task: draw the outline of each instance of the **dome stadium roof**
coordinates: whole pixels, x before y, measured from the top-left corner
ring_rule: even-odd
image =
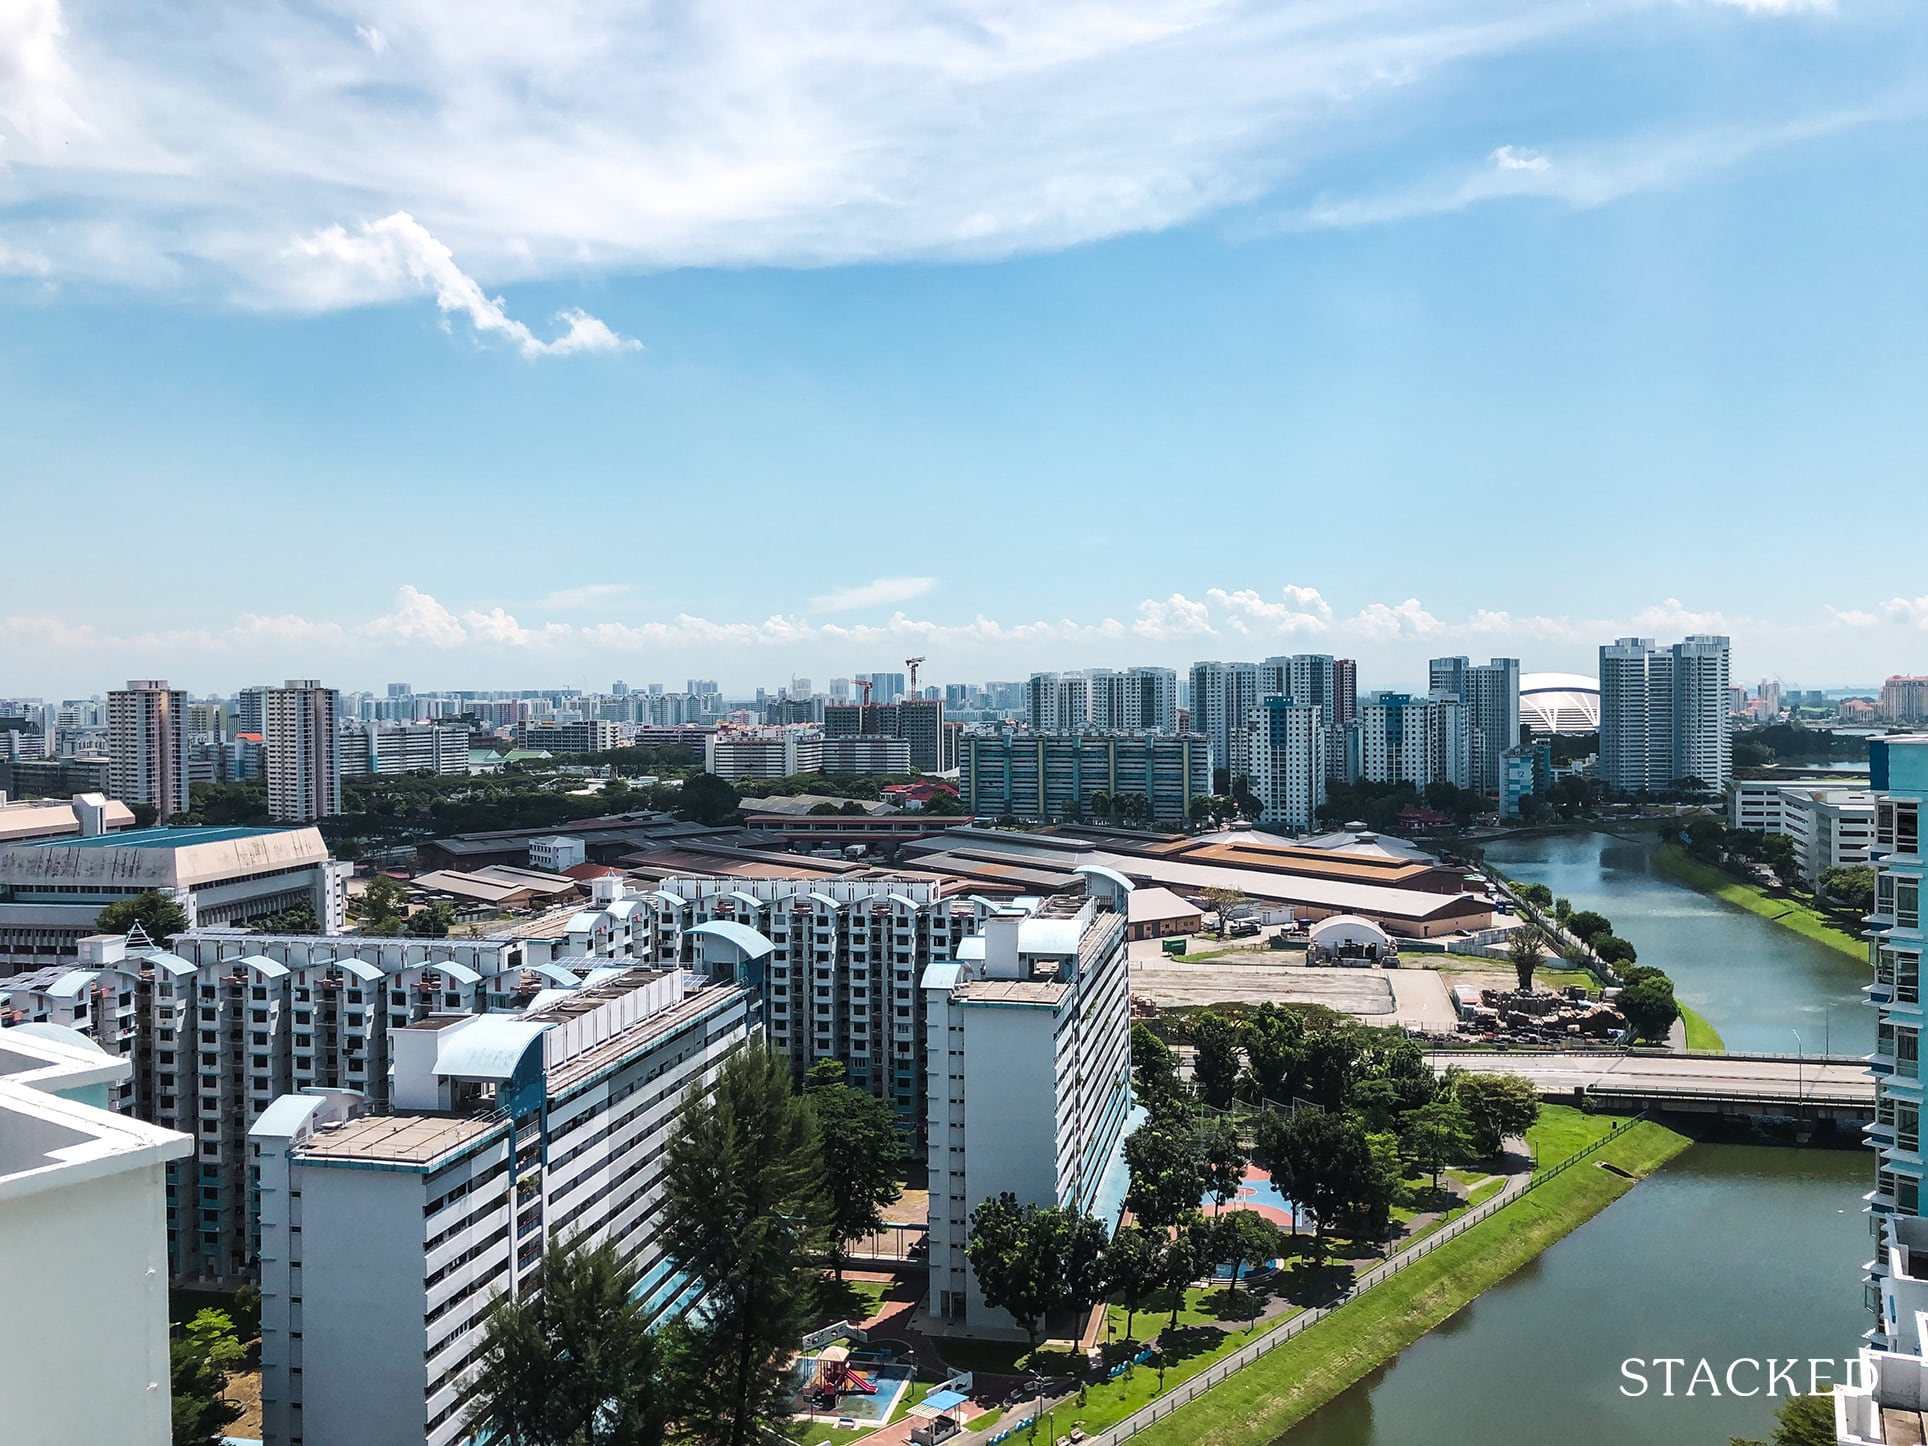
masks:
[[[1581,675],[1557,672],[1523,674],[1520,681],[1520,716],[1536,736],[1596,732],[1600,725],[1600,697],[1598,680]]]

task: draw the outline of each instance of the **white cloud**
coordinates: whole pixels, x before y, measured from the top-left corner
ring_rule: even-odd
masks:
[[[575,610],[596,603],[610,600],[632,592],[634,585],[629,583],[592,583],[562,589],[549,593],[537,602],[536,606],[559,610]]]
[[[1294,230],[1383,224],[1456,212],[1490,201],[1538,197],[1582,210],[1602,206],[1637,193],[1676,187],[1704,174],[1743,163],[1762,152],[1815,139],[1853,127],[1921,110],[1918,97],[1898,97],[1855,108],[1816,113],[1789,120],[1708,129],[1682,134],[1645,134],[1564,150],[1559,165],[1535,151],[1502,145],[1488,156],[1486,165],[1431,175],[1392,190],[1353,196],[1329,196],[1278,217],[1261,229]]]
[[[1891,620],[1928,631],[1928,594],[1914,598],[1896,597],[1884,604],[1884,611]]]
[[[1731,634],[1735,629],[1735,620],[1718,611],[1701,611],[1688,608],[1679,599],[1669,597],[1660,604],[1639,610],[1629,620],[1639,634],[1667,635],[1676,634]]]
[[[1140,603],[1137,618],[1131,625],[1131,632],[1140,638],[1161,642],[1214,635],[1214,630],[1208,605],[1177,593],[1162,601],[1149,599]]]
[[[1351,628],[1363,637],[1376,640],[1386,640],[1403,637],[1427,638],[1436,636],[1445,631],[1445,624],[1424,609],[1417,598],[1409,598],[1397,604],[1372,603],[1363,608],[1351,622]]]
[[[922,596],[937,586],[937,579],[929,577],[898,577],[894,578],[879,578],[867,583],[841,589],[809,599],[812,611],[831,613],[853,611],[897,604]]]
[[[1502,170],[1544,171],[1550,169],[1552,162],[1538,151],[1511,145],[1501,145],[1490,154],[1489,160]]]
[[[1323,632],[1331,626],[1334,611],[1316,589],[1288,585],[1282,589],[1284,602],[1269,602],[1252,589],[1232,591],[1218,588],[1209,589],[1206,596],[1212,604],[1226,612],[1229,630],[1242,635],[1265,636]]]
[[[1866,628],[1876,626],[1880,621],[1879,615],[1873,612],[1861,609],[1839,609],[1831,605],[1826,605],[1826,611],[1831,618],[1844,625],[1856,628]]]
[[[333,307],[393,298],[412,274],[396,237],[368,237],[358,218],[411,216],[492,289],[521,279],[690,265],[827,264],[888,258],[1001,256],[1170,227],[1259,197],[1311,164],[1354,155],[1361,126],[1383,108],[1417,105],[1424,80],[1640,9],[1644,0],[1557,7],[1520,0],[1298,0],[1282,7],[1251,0],[947,0],[912,6],[851,5],[838,0],[660,6],[588,0],[557,8],[488,0],[370,6],[333,1],[218,6],[203,0],[117,9],[16,0],[0,5],[0,147],[16,167],[8,207],[58,217],[61,274],[132,284],[205,288],[270,306]],[[289,236],[307,237],[340,272],[323,281],[286,265]],[[437,288],[485,330],[507,330],[478,287]],[[591,329],[560,339],[576,349],[608,343]]]
[[[294,264],[290,288],[317,306],[383,299],[424,290],[432,291],[442,313],[465,315],[479,333],[505,335],[527,359],[580,352],[632,350],[641,344],[618,336],[601,321],[577,309],[560,312],[556,319],[565,324],[564,334],[550,342],[536,337],[526,325],[507,316],[502,299],[488,297],[479,284],[455,263],[451,250],[406,212],[399,211],[375,221],[361,223],[352,234],[337,223],[296,242],[285,253]]]

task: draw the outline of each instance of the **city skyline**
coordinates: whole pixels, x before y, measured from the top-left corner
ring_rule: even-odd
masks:
[[[657,13],[582,9],[583,35],[511,14],[478,31],[412,15],[264,8],[221,21],[222,46],[201,46],[195,8],[110,20],[84,3],[33,0],[0,36],[0,72],[21,82],[0,109],[0,446],[18,536],[69,536],[82,514],[173,520],[103,585],[80,587],[66,549],[14,549],[0,624],[0,673],[9,689],[79,693],[159,671],[211,689],[292,675],[495,685],[714,669],[733,690],[776,672],[846,673],[925,653],[944,678],[1322,649],[1409,687],[1433,653],[1519,656],[1528,669],[1582,671],[1603,638],[1717,632],[1735,637],[1737,673],[1842,687],[1928,669],[1928,599],[1903,550],[1864,547],[1845,571],[1799,566],[1799,519],[1921,519],[1924,255],[1922,11],[1896,2],[1530,6],[1503,0],[1436,0],[1398,7],[950,9],[929,24],[795,8],[779,47],[724,10],[666,32]],[[180,585],[197,539],[231,523],[217,579]]]

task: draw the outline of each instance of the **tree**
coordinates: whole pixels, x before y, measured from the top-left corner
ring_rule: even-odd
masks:
[[[1507,957],[1515,972],[1519,991],[1531,992],[1534,974],[1542,961],[1542,935],[1538,929],[1530,925],[1521,925],[1511,931],[1507,941]]]
[[[1478,1158],[1488,1158],[1499,1153],[1507,1136],[1522,1135],[1537,1120],[1540,1110],[1540,1101],[1531,1083],[1517,1076],[1479,1073],[1462,1073],[1453,1080],[1451,1097],[1470,1122],[1473,1148]]]
[[[1547,885],[1539,883],[1527,883],[1516,886],[1516,892],[1520,898],[1538,908],[1546,909],[1552,906],[1554,896]]]
[[[1416,1110],[1405,1121],[1404,1144],[1418,1166],[1431,1174],[1433,1187],[1438,1189],[1440,1170],[1447,1165],[1461,1163],[1473,1158],[1474,1126],[1467,1112],[1453,1099],[1439,1099]]]
[[[402,912],[405,902],[405,891],[399,883],[385,874],[377,874],[362,891],[354,903],[364,934],[390,934],[398,932],[402,923]]]
[[[311,903],[303,902],[285,910],[251,921],[256,933],[287,935],[317,934],[321,932],[320,922]]]
[[[1610,966],[1636,962],[1638,952],[1631,943],[1615,935],[1609,934],[1596,939],[1593,943],[1594,954],[1603,962]]]
[[[1130,1178],[1125,1204],[1139,1223],[1155,1231],[1176,1225],[1197,1211],[1206,1188],[1206,1163],[1204,1154],[1183,1121],[1159,1124],[1146,1123],[1127,1138],[1123,1151]]]
[[[416,912],[408,918],[405,928],[406,934],[412,937],[446,938],[454,922],[455,909],[452,901],[438,900]]]
[[[471,1427],[515,1446],[648,1446],[662,1442],[670,1409],[659,1339],[651,1333],[638,1290],[641,1278],[610,1241],[591,1246],[581,1238],[552,1241],[544,1251],[538,1291],[516,1298],[498,1297],[484,1322],[482,1361],[470,1385]]]
[[[1229,921],[1232,912],[1246,903],[1247,895],[1239,889],[1213,886],[1203,890],[1204,901],[1218,917],[1221,933]]]
[[[1066,1208],[1019,1204],[1014,1195],[1008,1192],[982,1202],[971,1214],[967,1254],[985,1302],[1010,1314],[1025,1332],[1031,1349],[1036,1349],[1041,1325],[1053,1311],[1088,1306],[1104,1292],[1106,1231],[1097,1218]]]
[[[1349,1211],[1369,1209],[1374,1197],[1375,1173],[1374,1162],[1363,1126],[1341,1114],[1302,1110],[1289,1118],[1281,1145],[1291,1163],[1292,1201],[1313,1215],[1316,1242],[1322,1248],[1327,1231],[1336,1220]]]
[[[1234,1198],[1243,1177],[1247,1159],[1236,1127],[1230,1119],[1219,1119],[1206,1139],[1204,1155],[1206,1186],[1214,1201],[1214,1214],[1226,1202]]]
[[[1290,1083],[1294,1096],[1311,1100],[1329,1113],[1345,1109],[1358,1073],[1360,1046],[1352,1032],[1326,1028],[1307,1033],[1300,1054],[1300,1071]]]
[[[1134,1092],[1152,1115],[1161,1115],[1182,1098],[1177,1059],[1170,1047],[1145,1022],[1139,1021],[1131,1026],[1130,1043]]]
[[[1583,910],[1573,913],[1566,921],[1566,929],[1590,949],[1597,940],[1611,934],[1612,926],[1607,918],[1595,911]]]
[[[825,1059],[814,1064],[805,1076],[805,1097],[816,1117],[827,1189],[832,1260],[839,1280],[842,1276],[846,1244],[883,1229],[882,1209],[902,1197],[897,1172],[904,1145],[891,1107],[873,1095],[844,1083],[845,1067],[839,1060]]]
[[[1626,1019],[1633,1035],[1639,1039],[1664,1040],[1680,1012],[1671,981],[1664,975],[1654,974],[1623,986],[1615,997],[1615,1006]]]
[[[1170,1295],[1171,1311],[1168,1329],[1176,1330],[1179,1310],[1183,1304],[1185,1289],[1198,1275],[1203,1268],[1198,1247],[1198,1238],[1192,1231],[1180,1229],[1173,1232],[1162,1244],[1159,1255],[1159,1285]]]
[[[927,815],[948,817],[963,816],[967,811],[964,805],[956,794],[946,789],[936,789],[922,806],[922,812]]]
[[[1235,1289],[1240,1279],[1241,1269],[1247,1263],[1257,1264],[1280,1257],[1285,1249],[1284,1231],[1262,1216],[1250,1210],[1236,1210],[1217,1218],[1211,1224],[1208,1235],[1213,1261],[1228,1261],[1231,1269],[1230,1278]]]
[[[1121,1228],[1114,1237],[1106,1254],[1106,1268],[1109,1291],[1127,1310],[1126,1338],[1131,1339],[1135,1315],[1162,1283],[1160,1245],[1146,1229],[1134,1224]]]
[[[707,1298],[704,1314],[692,1327],[693,1349],[711,1365],[693,1377],[694,1395],[684,1420],[689,1435],[717,1446],[748,1446],[790,1411],[789,1355],[810,1317],[814,1269],[826,1236],[827,1194],[813,1111],[792,1089],[789,1066],[764,1048],[744,1045],[728,1056],[712,1089],[693,1086],[668,1143],[662,1184],[666,1252]]]
[[[1764,861],[1783,886],[1791,886],[1798,881],[1800,873],[1796,846],[1792,838],[1782,833],[1770,833],[1763,836],[1761,848]]]
[[[1573,913],[1570,901],[1565,897],[1556,897],[1553,906],[1553,912],[1557,921],[1564,925],[1569,921]]]
[[[1291,1081],[1303,1072],[1301,1049],[1305,1035],[1303,1021],[1297,1013],[1281,1009],[1269,1002],[1259,1006],[1247,1020],[1243,1040],[1247,1062],[1243,1085],[1246,1097],[1253,1102],[1286,1101]]]
[[[1109,821],[1112,817],[1115,801],[1112,794],[1104,790],[1097,790],[1091,796],[1089,810],[1091,817],[1096,820]]]
[[[1220,1109],[1228,1107],[1234,1101],[1240,1068],[1237,1031],[1231,1022],[1209,1009],[1198,1016],[1191,1031],[1194,1050],[1193,1073],[1205,1104]]]
[[[1777,1422],[1771,1444],[1732,1436],[1729,1446],[1834,1446],[1838,1438],[1835,1431],[1834,1399],[1831,1391],[1815,1394],[1790,1396],[1776,1412]]]
[[[170,1343],[170,1382],[172,1397],[172,1439],[175,1446],[218,1446],[228,1426],[245,1414],[242,1405],[223,1396],[229,1380],[242,1363],[245,1354],[229,1315],[216,1309],[202,1309]]]
[[[152,943],[163,944],[174,935],[184,932],[188,927],[187,915],[181,905],[171,895],[160,890],[147,890],[132,898],[118,901],[103,908],[96,919],[96,927],[101,933],[125,935],[138,925]]]
[[[1856,915],[1866,914],[1872,910],[1874,902],[1874,869],[1867,865],[1829,867],[1821,875],[1820,892],[1830,901]]]
[[[728,781],[712,773],[702,771],[687,778],[681,784],[678,814],[683,819],[708,826],[719,826],[735,822],[738,816],[739,794]]]

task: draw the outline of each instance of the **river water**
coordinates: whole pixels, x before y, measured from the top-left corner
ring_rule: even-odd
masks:
[[[1677,996],[1707,1018],[1733,1052],[1864,1054],[1872,1050],[1874,1023],[1860,991],[1872,976],[1866,963],[1807,939],[1764,918],[1695,891],[1654,871],[1651,861],[1658,837],[1647,833],[1625,837],[1589,832],[1497,839],[1485,847],[1486,858],[1513,879],[1542,883],[1575,907],[1600,912],[1635,946],[1641,963],[1658,966],[1674,980]]]
[[[1698,1392],[1664,1397],[1658,1367],[1645,1396],[1628,1398],[1621,1364],[1630,1358],[1708,1359],[1723,1373],[1730,1359],[1851,1358],[1867,1325],[1859,1274],[1871,1248],[1860,1200],[1872,1166],[1863,1150],[1700,1143],[1284,1437],[1275,1446],[1715,1446],[1736,1435],[1767,1439],[1775,1401]],[[1866,1052],[1873,1026],[1859,993],[1866,967],[1737,908],[1704,897],[1652,871],[1653,839],[1561,833],[1495,842],[1486,855],[1513,878],[1543,883],[1578,908],[1597,909],[1721,1031],[1730,1049],[1793,1052],[1797,1028],[1807,1051]],[[1734,1382],[1744,1390],[1758,1382],[1742,1367]]]

